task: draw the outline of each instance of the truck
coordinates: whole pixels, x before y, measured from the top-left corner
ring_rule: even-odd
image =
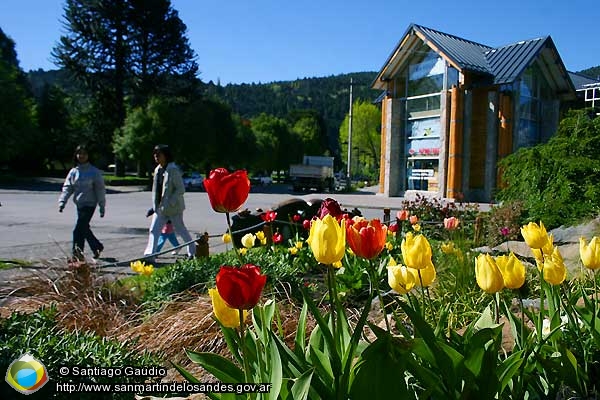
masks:
[[[326,189],[332,192],[335,190],[334,165],[334,158],[323,156],[310,156],[304,155],[302,164],[294,164],[290,165],[289,174],[294,191],[301,191],[315,189],[320,192]]]

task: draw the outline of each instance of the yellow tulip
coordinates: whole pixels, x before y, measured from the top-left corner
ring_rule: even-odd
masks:
[[[154,270],[154,269],[153,265],[149,264],[144,266],[142,271],[139,273],[146,276],[151,276]]]
[[[389,242],[388,243],[387,241],[385,246],[388,251],[394,250],[393,249],[393,244]]]
[[[231,243],[231,235],[229,233],[225,233],[224,235],[223,233],[222,239],[223,243],[227,244],[230,243]]]
[[[388,272],[388,283],[391,288],[396,292],[400,294],[405,294],[409,292],[415,285],[415,277],[405,266],[396,264],[395,260],[392,258],[387,268]]]
[[[562,257],[557,247],[555,247],[552,255],[544,259],[543,268],[543,277],[545,281],[553,285],[560,285],[566,278],[567,271]]]
[[[220,295],[216,288],[212,288],[208,290],[208,291],[212,301],[213,308],[213,312],[216,318],[220,321],[223,326],[230,328],[235,328],[240,325],[239,310],[231,308],[227,305]],[[244,309],[244,319],[246,319],[248,312]]]
[[[423,269],[427,267],[431,264],[432,254],[431,246],[425,237],[420,234],[415,235],[411,232],[408,232],[401,243],[401,251],[405,265],[410,268],[419,269]]]
[[[584,266],[590,269],[595,270],[600,268],[600,239],[594,235],[589,244],[586,245],[586,240],[582,236],[580,239],[580,257]]]
[[[533,222],[523,226],[521,229],[521,233],[526,243],[530,248],[535,249],[542,249],[547,245],[548,241],[548,235],[546,230],[541,220],[539,225]]]
[[[298,251],[298,248],[296,247],[291,247],[287,249],[289,250],[287,251],[289,251],[291,255],[297,255]]]
[[[145,264],[144,263],[144,262],[137,260],[139,261],[132,262],[130,263],[130,267],[133,271],[137,273],[141,273],[143,270]]]
[[[475,271],[477,284],[485,293],[493,294],[503,289],[504,285],[504,281],[501,273],[493,258],[488,254],[481,254],[476,258],[475,265]]]
[[[302,249],[303,247],[303,243],[302,241],[298,241],[295,243],[295,247],[298,249]]]
[[[333,217],[329,213],[321,219],[317,219],[312,222],[309,237],[307,241],[311,249],[316,260],[321,263],[326,264],[333,264],[340,261],[344,257],[346,242],[346,237],[345,220],[342,219],[341,224]]]
[[[249,249],[253,247],[256,239],[256,237],[254,234],[250,233],[249,233],[247,234],[246,234],[242,237],[241,242],[244,247]]]
[[[441,246],[441,251],[445,254],[453,254],[455,251],[455,247],[454,242],[448,242],[446,243],[442,243]]]
[[[507,256],[505,255],[496,257],[495,260],[496,264],[502,275],[505,287],[511,289],[518,289],[525,283],[525,268],[521,261],[512,252]]]
[[[334,262],[332,265],[333,267],[338,269],[342,267],[342,264],[341,259],[340,261]]]
[[[436,277],[436,271],[432,262],[426,268],[418,269],[408,268],[409,272],[412,272],[415,278],[415,282],[416,286],[423,287],[429,287]]]

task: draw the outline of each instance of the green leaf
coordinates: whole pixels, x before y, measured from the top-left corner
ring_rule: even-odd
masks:
[[[188,371],[177,363],[171,362],[171,363],[181,374],[186,380],[192,383],[199,383],[201,382]]]
[[[282,362],[278,350],[277,345],[271,340],[269,345],[270,359],[270,363],[267,367],[270,372],[270,381],[272,385],[271,390],[266,394],[266,398],[276,400],[279,396],[282,384],[283,379]]]
[[[235,383],[244,382],[245,379],[243,371],[229,360],[217,354],[205,352],[195,352],[187,349],[186,352],[191,361],[200,365],[222,382],[229,383]]]
[[[416,394],[413,389],[408,387],[406,381],[406,361],[410,356],[410,346],[398,339],[393,338],[389,333],[378,338],[365,349],[353,369],[353,378],[350,392],[351,398],[376,400],[381,399],[387,400],[391,398],[403,399],[416,398]],[[343,392],[343,396],[348,397]]]
[[[521,350],[514,353],[505,360],[498,368],[498,375],[500,384],[499,393],[500,395],[512,380],[514,375],[518,373],[521,367],[526,360],[524,359],[527,355],[526,351]]]
[[[309,356],[320,377],[326,385],[333,387],[334,381],[334,375],[330,361],[329,357],[324,353],[317,348],[310,345],[309,350]]]
[[[306,302],[304,301],[303,305],[296,328],[295,343],[294,351],[298,357],[304,357],[304,349],[306,345],[306,320],[308,311],[308,307]]]
[[[313,375],[314,370],[308,370],[298,378],[296,380],[293,385],[291,391],[293,400],[302,400],[307,399],[311,388],[311,382]]]

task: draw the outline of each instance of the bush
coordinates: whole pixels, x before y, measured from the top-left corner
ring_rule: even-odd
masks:
[[[485,214],[484,227],[484,232],[485,244],[493,247],[508,240],[519,240],[520,236],[520,232],[521,222],[525,213],[524,206],[522,201],[508,201],[497,206],[493,206],[488,213]]]
[[[565,224],[574,224],[586,218],[597,216],[600,210],[600,118],[586,110],[571,110],[560,123],[557,133],[548,143],[529,148],[523,148],[501,160],[499,166],[504,171],[503,180],[506,186],[498,191],[498,199],[506,201],[522,200],[527,213],[525,221],[543,221],[549,229]]]
[[[53,308],[43,308],[32,314],[13,313],[9,318],[0,321],[0,371],[5,374],[10,364],[21,355],[28,353],[39,359],[47,369],[50,382],[33,394],[30,398],[72,398],[73,394],[56,392],[56,383],[76,383],[83,382],[94,383],[144,383],[148,377],[137,376],[112,378],[83,376],[63,377],[59,372],[60,366],[99,367],[136,366],[162,366],[159,357],[145,352],[140,354],[128,348],[128,343],[122,343],[97,336],[88,332],[75,332],[59,329],[56,322],[57,310]],[[102,393],[102,398],[123,399],[133,397],[130,393],[125,395]],[[7,390],[0,397],[4,399],[13,398],[17,392],[5,385],[2,390]],[[98,398],[98,394],[77,393],[78,399]]]

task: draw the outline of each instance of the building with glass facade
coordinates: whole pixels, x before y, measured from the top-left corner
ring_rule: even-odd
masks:
[[[428,193],[439,197],[463,199],[469,201],[491,201],[499,183],[498,160],[520,148],[546,141],[557,129],[561,102],[574,100],[575,90],[551,37],[546,37],[523,41],[498,48],[488,46],[413,24],[408,29],[380,71],[372,87],[383,91],[381,150],[380,191],[386,196],[407,196],[418,193]]]

